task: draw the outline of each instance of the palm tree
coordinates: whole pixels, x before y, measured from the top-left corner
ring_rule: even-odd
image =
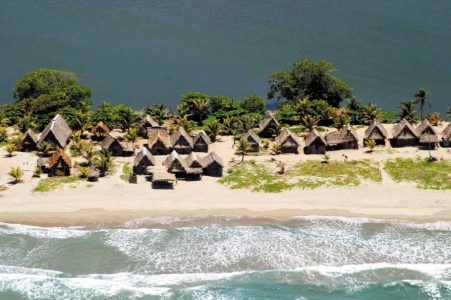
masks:
[[[6,128],[4,127],[0,127],[0,142],[2,142],[6,141],[8,137],[8,133]]]
[[[44,141],[37,147],[39,152],[41,153],[41,156],[46,157],[50,156],[50,154],[52,151],[51,145],[47,142]]]
[[[365,123],[372,123],[375,121],[380,121],[384,120],[384,116],[381,113],[381,108],[378,108],[377,105],[371,103],[367,106],[363,106],[361,110],[362,114],[362,115],[360,119]]]
[[[281,144],[277,143],[275,143],[272,148],[272,151],[274,155],[277,155],[281,153]]]
[[[24,174],[20,167],[15,167],[17,168],[11,167],[11,171],[7,174],[10,175],[14,180],[15,185],[21,181],[20,179]]]
[[[232,135],[234,131],[237,127],[238,126],[238,122],[236,118],[234,117],[228,117],[223,120],[222,130],[221,132],[226,135]]]
[[[241,155],[242,155],[242,158],[241,162],[243,162],[244,161],[244,157],[248,152],[252,150],[252,148],[249,144],[248,141],[239,141],[238,144],[236,152]]]
[[[330,162],[330,158],[331,158],[329,154],[325,154],[323,155],[324,163],[328,164]]]
[[[147,109],[147,113],[155,120],[161,125],[163,124],[166,117],[167,112],[168,112],[167,108],[165,104],[154,104],[154,106]]]
[[[23,142],[23,137],[19,135],[20,136],[14,137],[16,138],[11,139],[11,143],[14,145],[16,150],[20,150],[22,146]]]
[[[354,98],[349,99],[351,100],[347,100],[347,104],[346,107],[349,111],[349,112],[352,116],[354,124],[356,122],[356,118],[359,113],[360,113],[361,109],[361,101],[358,101]]]
[[[89,171],[90,171],[89,168],[85,167],[81,167],[80,170],[81,174],[80,176],[81,178],[85,178],[88,177]]]
[[[320,121],[320,117],[318,116],[314,116],[308,115],[300,119],[301,123],[301,126],[305,132],[310,132],[315,128],[316,128],[319,121]]]
[[[6,151],[9,155],[9,157],[12,157],[12,155],[14,152],[15,150],[16,152],[16,146],[13,144],[8,144],[5,148]]]
[[[11,123],[9,118],[6,117],[5,111],[1,110],[0,111],[0,127],[4,127],[8,126]]]
[[[128,128],[125,136],[125,140],[129,142],[135,143],[138,138],[138,129],[136,128]]]
[[[98,154],[94,149],[92,146],[89,146],[84,149],[83,157],[87,160],[88,164],[88,165],[92,165],[92,164],[95,160]]]
[[[415,109],[415,101],[411,100],[400,101],[400,105],[398,105],[398,108],[401,109],[397,114],[402,120],[403,118],[412,123],[412,122],[416,122],[418,119],[417,111],[413,110]]]
[[[210,100],[208,99],[196,99],[192,101],[192,102],[194,106],[196,114],[198,114],[199,122],[202,122],[202,119],[203,115],[207,113],[210,105]]]
[[[111,153],[108,149],[102,149],[99,153],[99,154],[102,159],[104,158],[108,161],[111,162],[113,159]]]
[[[70,148],[72,151],[74,156],[79,156],[82,154],[85,147],[86,146],[84,141],[82,140],[81,139],[79,135],[75,135],[74,138],[73,142],[71,144]]]
[[[112,166],[112,162],[106,157],[102,156],[100,160],[97,162],[97,166],[100,171],[103,177],[109,170],[110,170]]]
[[[124,132],[127,129],[131,127],[134,127],[138,121],[138,117],[134,110],[128,107],[125,107],[119,111],[121,128]]]
[[[272,134],[276,136],[278,136],[281,132],[284,127],[282,124],[276,124],[270,128],[269,131]]]
[[[350,119],[347,114],[348,110],[343,108],[341,109],[336,109],[334,112],[335,117],[334,118],[334,123],[335,124],[331,125],[339,130],[343,129],[350,121]]]
[[[308,98],[305,98],[296,100],[294,105],[294,109],[297,115],[301,118],[307,116],[311,111],[311,107],[309,103]]]
[[[414,96],[417,100],[415,102],[416,106],[418,103],[420,106],[420,120],[423,120],[423,108],[426,103],[427,103],[430,108],[432,108],[432,105],[427,101],[427,97],[429,93],[423,88],[422,87],[419,91],[414,94]]]
[[[219,120],[216,119],[211,122],[208,122],[205,127],[205,130],[208,135],[213,142],[216,141],[217,136],[220,132],[222,128],[222,126],[219,121]]]
[[[187,116],[184,116],[184,117],[177,119],[175,123],[175,129],[177,129],[180,127],[182,127],[188,134],[192,132],[195,128],[195,122],[192,121],[187,119]]]
[[[435,112],[433,113],[428,116],[427,117],[428,121],[434,126],[438,126],[440,123],[441,125],[440,114],[441,113]]]
[[[43,172],[43,169],[41,165],[37,165],[34,170],[34,176],[36,177],[40,177]]]
[[[18,124],[19,128],[22,133],[24,133],[28,131],[28,129],[33,129],[37,127],[37,125],[35,121],[35,118],[33,117],[31,112],[28,113],[23,115],[23,117],[19,119]]]
[[[87,130],[90,125],[90,115],[89,113],[77,112],[74,117],[73,120],[73,122],[74,130],[78,130],[81,131],[81,136]]]
[[[255,123],[253,118],[247,115],[244,115],[239,122],[238,129],[238,130],[240,133],[244,133],[251,129],[255,127]]]
[[[376,146],[376,143],[374,139],[369,140],[365,141],[365,145],[370,149],[370,152],[374,152],[373,151]]]

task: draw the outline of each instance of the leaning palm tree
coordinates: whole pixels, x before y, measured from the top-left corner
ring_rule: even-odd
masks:
[[[5,150],[8,154],[9,157],[12,157],[12,155],[16,150],[16,146],[13,144],[8,144],[7,146],[6,144]]]
[[[246,115],[242,117],[240,121],[239,120],[238,130],[240,133],[244,133],[248,131],[250,129],[254,128],[256,124],[253,118],[247,115]]]
[[[317,127],[317,125],[320,120],[320,116],[314,116],[308,115],[300,119],[302,129],[306,132],[310,132]]]
[[[399,106],[397,107],[401,110],[396,115],[402,119],[404,119],[403,118],[412,123],[412,122],[416,122],[418,119],[417,111],[413,110],[415,109],[415,102],[412,100],[404,100],[406,101],[401,101]]]
[[[210,105],[210,100],[208,99],[196,99],[192,101],[193,104],[195,109],[195,113],[198,115],[199,121],[200,122],[202,122],[202,118],[208,111],[208,109]]]
[[[242,158],[241,162],[243,162],[244,161],[244,157],[248,152],[252,150],[251,146],[249,145],[248,141],[239,141],[238,144],[236,151],[238,154],[242,155]]]
[[[11,171],[7,174],[10,175],[14,180],[14,182],[15,184],[20,182],[22,180],[20,179],[24,174],[20,167],[15,167],[17,168],[11,167]]]
[[[420,120],[423,120],[423,108],[426,103],[427,103],[430,108],[432,108],[432,105],[427,101],[427,97],[429,93],[423,88],[422,87],[419,91],[414,94],[414,96],[416,99],[415,104],[418,105],[419,103],[420,107]]]
[[[218,134],[219,134],[222,128],[222,126],[219,121],[219,120],[216,119],[211,122],[208,122],[205,127],[205,131],[208,135],[212,142],[215,142]]]

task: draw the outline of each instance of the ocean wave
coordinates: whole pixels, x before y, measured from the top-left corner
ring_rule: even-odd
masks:
[[[82,229],[82,227],[42,227],[26,225],[18,224],[1,223],[0,221],[0,235],[4,234],[9,235],[24,235],[37,238],[44,239],[59,239],[76,238],[85,236],[90,234],[90,232]]]

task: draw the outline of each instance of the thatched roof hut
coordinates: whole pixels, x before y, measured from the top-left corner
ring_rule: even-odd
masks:
[[[191,168],[203,168],[203,166],[201,162],[202,160],[202,158],[198,156],[195,152],[191,152],[190,154],[185,160],[186,165]]]
[[[356,131],[348,124],[342,131],[338,132],[334,132],[326,134],[325,138],[327,143],[327,147],[329,150],[352,149],[358,149],[358,136]]]
[[[70,170],[72,167],[72,162],[70,157],[65,153],[63,149],[59,148],[57,148],[55,152],[53,154],[49,159],[49,164],[50,174],[53,176],[66,176],[70,175]]]
[[[63,149],[66,147],[68,139],[72,135],[72,131],[62,116],[58,114],[47,126],[41,134],[38,144],[40,144],[45,141],[51,145],[55,149],[59,147]]]
[[[305,139],[305,143],[306,145],[304,149],[304,153],[307,154],[325,154],[326,152],[327,143],[325,138],[315,129],[313,129],[307,136]]]
[[[187,154],[191,153],[194,144],[193,140],[186,131],[182,127],[178,127],[178,129],[171,135],[170,140],[170,148],[180,154]]]
[[[378,144],[385,144],[385,141],[388,137],[388,132],[380,122],[381,121],[374,121],[365,131],[365,140],[373,140]]]
[[[281,145],[281,152],[284,153],[298,153],[298,149],[301,145],[301,142],[299,138],[287,128],[283,128],[278,136],[276,137],[275,142]]]
[[[93,136],[99,139],[99,138],[103,138],[108,134],[110,133],[110,130],[106,124],[101,121],[100,121],[92,128],[91,132]]]
[[[146,127],[160,127],[160,124],[156,121],[148,114],[147,114],[144,119],[144,122],[143,126]]]
[[[21,150],[27,152],[33,151],[37,149],[38,142],[39,140],[37,136],[35,134],[32,129],[28,129],[28,130],[24,136],[23,139]]]
[[[186,163],[175,150],[163,161],[163,165],[169,173],[175,174],[177,178],[199,178],[202,173],[202,168],[192,168],[188,167]]]
[[[419,138],[419,143],[423,145],[427,145],[430,144],[436,146],[436,144],[440,141],[439,136],[436,130],[435,130],[427,119],[424,119],[416,129],[416,132]]]
[[[219,156],[213,151],[202,159],[201,163],[203,167],[203,171],[205,175],[210,176],[216,176],[220,177],[223,175],[223,171],[224,165],[222,158]]]
[[[442,143],[444,147],[450,147],[451,145],[451,124],[450,122],[444,130],[443,130],[441,134],[442,138]]]
[[[271,137],[274,133],[273,128],[274,130],[276,126],[280,126],[279,122],[278,122],[272,114],[269,114],[265,116],[265,117],[259,125],[260,132],[260,136]]]
[[[134,165],[133,169],[134,173],[141,175],[144,175],[147,167],[156,165],[156,163],[155,159],[149,150],[145,148],[143,148],[137,155],[134,160]]]
[[[392,134],[393,132],[393,137],[394,145],[398,147],[409,146],[414,146],[417,144],[419,137],[416,131],[412,125],[407,120],[403,118],[397,125],[393,127]]]
[[[115,156],[129,156],[133,155],[136,148],[136,147],[137,146],[132,143],[128,142],[119,142],[119,140],[109,134],[107,134],[107,135],[104,139],[101,144],[102,149],[108,149],[114,157]]]
[[[260,142],[261,144],[260,138],[256,135],[252,129],[249,129],[248,132],[243,135],[240,139],[240,141],[247,141],[249,145],[252,149],[250,152],[259,152],[260,150]]]
[[[153,166],[146,168],[146,174],[149,174],[152,180],[152,184],[154,188],[160,185],[165,185],[169,184],[171,185],[175,182],[177,181],[175,175],[171,173],[168,173],[165,167],[163,166]]]
[[[206,134],[204,130],[201,130],[196,136],[193,141],[193,151],[198,152],[208,152],[209,144],[211,144],[211,141],[207,134]]]
[[[170,151],[170,137],[166,129],[160,128],[152,128],[148,129],[148,143],[147,147],[152,154],[155,155],[165,155],[169,153]]]

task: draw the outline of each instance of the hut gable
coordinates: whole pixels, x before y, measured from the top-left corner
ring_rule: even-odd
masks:
[[[315,129],[313,129],[307,136],[305,139],[306,147],[308,147],[315,143],[321,144],[325,146],[327,145],[326,139]]]
[[[224,165],[222,158],[219,156],[213,151],[202,159],[202,164],[205,169],[213,164],[216,164],[221,167],[222,167],[223,169]]]
[[[144,119],[144,122],[143,127],[158,127],[160,126],[158,122],[157,122],[148,114],[147,114]]]
[[[259,128],[262,132],[265,131],[269,130],[272,127],[279,126],[279,124],[278,122],[272,114],[267,114],[260,124],[259,123]]]
[[[110,133],[110,129],[101,121],[99,121],[92,129],[91,133],[95,136],[98,137],[103,137]]]
[[[185,160],[186,165],[191,168],[203,168],[202,162],[202,158],[198,156],[195,152],[191,152],[190,154]]]
[[[147,167],[151,166],[155,166],[156,164],[155,158],[153,156],[150,152],[150,151],[145,148],[143,148],[134,159],[134,172],[137,174],[145,174],[145,171]]]
[[[23,139],[22,146],[22,150],[25,151],[32,151],[36,149],[38,144],[38,139],[33,130],[29,129],[28,130],[24,136]]]
[[[431,125],[427,119],[424,119],[416,129],[416,132],[419,138],[419,142],[423,144],[433,143],[437,143],[439,142],[439,138],[438,134],[435,130]]]
[[[368,140],[384,140],[388,138],[388,133],[387,131],[380,122],[381,121],[374,121],[365,131],[365,139]]]
[[[287,128],[283,128],[279,135],[276,137],[275,142],[283,146],[298,147],[301,145],[301,142],[299,138],[288,129]]]
[[[48,161],[49,167],[53,175],[68,175],[72,166],[71,158],[64,152],[64,150],[58,147]]]
[[[170,147],[170,138],[168,133],[167,130],[158,128],[159,129],[153,128],[149,130],[148,131],[148,149],[154,154],[165,154],[169,151]]]
[[[358,142],[358,136],[356,131],[348,124],[342,131],[341,133],[343,142]]]
[[[211,141],[207,134],[206,134],[204,130],[201,130],[196,136],[193,141],[194,145],[198,144],[207,145],[211,144]]]
[[[446,128],[445,128],[441,134],[444,141],[451,141],[451,124],[450,122]]]
[[[64,149],[66,147],[68,139],[71,136],[72,132],[70,128],[67,123],[62,116],[58,114],[47,126],[41,134],[38,144],[40,144],[45,141],[49,142],[54,148],[59,147]]]
[[[179,127],[175,133],[171,135],[170,140],[170,146],[173,150],[177,150],[177,152],[184,154],[186,154],[190,153],[193,148],[193,140],[188,134],[182,127]]]
[[[406,119],[402,119],[397,125],[393,127],[393,138],[398,139],[407,139],[418,138],[418,135],[412,125]]]
[[[107,134],[103,140],[101,144],[102,149],[111,149],[109,148],[113,146],[112,145],[120,146],[120,144],[118,140],[109,134]]]
[[[243,141],[248,141],[249,144],[255,144],[260,145],[261,142],[259,137],[256,135],[252,129],[249,129],[248,132],[247,132],[242,136],[240,140]]]
[[[128,142],[119,142],[119,140],[109,134],[107,134],[101,144],[102,149],[108,149],[113,155],[117,156],[129,154],[133,154],[136,148],[136,145],[132,143]]]
[[[202,173],[202,169],[200,168],[192,168],[188,167],[185,161],[180,157],[178,153],[175,150],[171,152],[171,153],[163,162],[163,166],[169,171],[167,172],[178,174],[194,175],[198,175]]]

